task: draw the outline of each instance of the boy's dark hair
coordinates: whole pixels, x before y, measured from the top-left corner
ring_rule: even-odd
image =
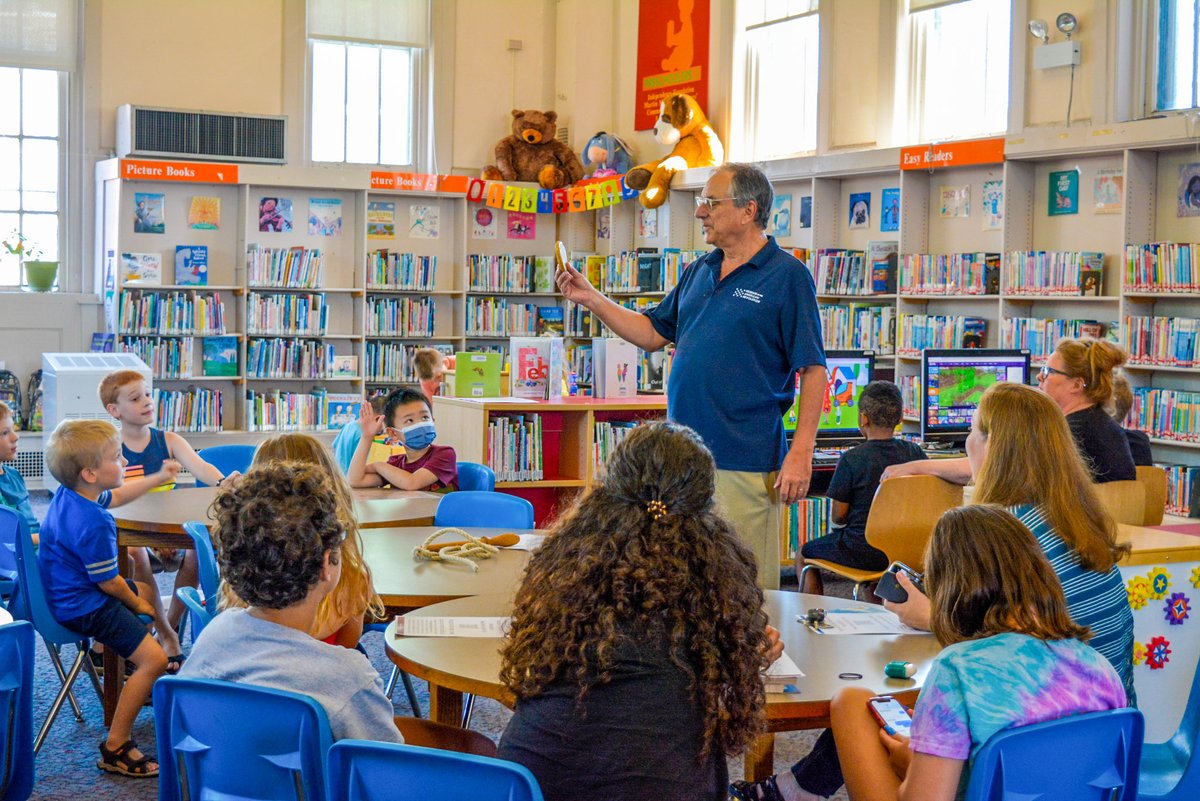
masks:
[[[369,398],[368,400],[375,414],[385,414],[387,399],[388,396],[384,394],[378,394]]]
[[[337,498],[330,480],[317,465],[298,462],[272,462],[255,466],[244,475],[222,487],[211,506],[216,523],[212,536],[218,549],[221,574],[239,596],[251,605],[271,609],[283,609],[301,602],[319,579],[326,551],[333,551],[331,562],[338,562],[345,531],[338,514]]]
[[[899,387],[892,382],[884,380],[871,381],[863,390],[859,400],[860,413],[869,417],[870,425],[893,429],[901,423],[903,416],[903,401]]]
[[[385,425],[392,426],[394,421],[394,414],[396,409],[401,406],[418,401],[425,404],[432,414],[432,407],[428,399],[422,392],[409,388],[400,388],[389,394],[386,401],[384,415]]]

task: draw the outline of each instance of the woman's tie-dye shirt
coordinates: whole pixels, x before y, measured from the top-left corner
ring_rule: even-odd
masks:
[[[1047,721],[1075,714],[1121,708],[1127,704],[1122,682],[1108,660],[1088,645],[1074,639],[1046,641],[1022,634],[1008,633],[957,643],[944,649],[935,659],[915,707],[911,743],[912,751],[957,760],[971,759],[992,735],[1004,729]]]

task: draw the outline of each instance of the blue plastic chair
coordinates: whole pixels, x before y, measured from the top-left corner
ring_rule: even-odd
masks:
[[[1197,747],[1200,740],[1200,668],[1193,675],[1193,681],[1181,721],[1174,735],[1163,743],[1147,743],[1143,746],[1138,797],[1139,801],[1194,801],[1200,797],[1200,760],[1197,756]]]
[[[245,472],[250,469],[257,446],[242,444],[229,444],[207,447],[198,452],[201,458],[218,470],[224,475],[228,475],[234,471]],[[196,486],[201,487],[210,486],[197,479]]]
[[[16,550],[17,528],[16,521],[7,516],[0,520],[0,605],[4,604],[4,599],[11,599],[15,594],[18,584],[16,557]]]
[[[415,801],[432,798],[442,801],[542,801],[543,796],[533,775],[522,765],[497,759],[434,749],[361,740],[343,740],[334,744],[328,755],[329,801]]]
[[[322,801],[326,797],[325,760],[332,738],[325,710],[312,698],[295,693],[246,684],[168,676],[157,680],[153,693],[159,765],[159,801],[212,798],[264,801]]]
[[[435,525],[441,527],[447,526],[464,527],[492,527],[530,529],[534,527],[534,508],[528,500],[503,493],[476,491],[459,491],[446,494],[440,501],[435,514]]]
[[[495,492],[496,477],[494,471],[489,467],[483,464],[468,462],[457,462],[458,476],[458,491],[476,491]]]
[[[7,801],[25,801],[31,794],[34,781],[34,762],[32,708],[33,704],[34,628],[29,622],[20,621],[0,626],[0,799]]]
[[[7,516],[16,519],[18,524],[17,549],[18,580],[27,617],[46,644],[52,662],[61,682],[61,687],[34,742],[34,754],[38,752],[64,701],[69,701],[77,720],[83,721],[82,711],[71,690],[82,669],[87,673],[99,698],[103,701],[103,695],[98,677],[88,655],[89,640],[61,626],[55,619],[49,607],[34,551],[31,537],[25,520],[8,508],[0,507],[0,520]],[[78,653],[69,670],[64,671],[60,655],[61,646],[71,643],[77,647]]]
[[[204,523],[197,521],[184,522],[184,531],[192,540],[196,554],[200,589],[204,597],[204,606],[211,616],[217,615],[217,602],[220,582],[218,565],[210,534]]]
[[[205,603],[196,587],[185,586],[176,589],[176,595],[188,610],[192,628],[192,642],[195,643],[207,625],[212,620],[212,616],[205,607]]]
[[[1133,801],[1137,796],[1139,768],[1144,730],[1143,715],[1136,709],[1123,709],[1076,715],[1036,724],[1005,730],[991,737],[976,754],[964,801],[993,801],[997,799],[1051,799],[1057,801]],[[1047,758],[1057,754],[1062,758]]]

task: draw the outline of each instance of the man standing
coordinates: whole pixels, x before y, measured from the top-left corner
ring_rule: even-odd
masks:
[[[617,335],[647,351],[655,351],[674,341],[677,347],[668,385],[668,418],[696,429],[712,452],[718,469],[717,501],[741,538],[755,553],[762,588],[779,588],[780,501],[789,504],[805,497],[811,477],[811,459],[826,379],[823,348],[813,280],[807,269],[765,234],[774,190],[762,170],[747,164],[727,164],[715,170],[697,201],[696,217],[701,221],[706,243],[716,248],[692,264],[658,307],[643,314],[620,306],[603,295],[570,265],[556,277],[564,298],[587,307]],[[793,400],[795,372],[801,372],[801,395],[797,428],[791,448],[787,449],[782,417]]]

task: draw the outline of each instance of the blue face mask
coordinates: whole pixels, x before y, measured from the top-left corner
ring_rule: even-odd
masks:
[[[413,424],[402,429],[401,434],[405,449],[419,451],[432,444],[437,434],[433,421],[424,421]]]

